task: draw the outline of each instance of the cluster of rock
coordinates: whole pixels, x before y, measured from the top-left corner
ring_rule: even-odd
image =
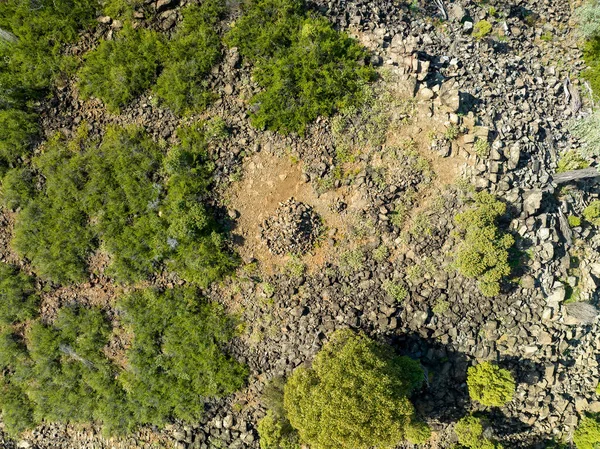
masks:
[[[260,235],[267,246],[271,253],[278,255],[295,254],[304,254],[312,249],[322,230],[321,219],[309,205],[296,201],[293,197],[288,200],[280,203],[278,208],[272,216],[264,221],[260,228]]]

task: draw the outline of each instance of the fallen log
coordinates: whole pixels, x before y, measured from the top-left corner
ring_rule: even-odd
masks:
[[[584,169],[572,170],[560,173],[553,174],[553,182],[556,184],[561,184],[582,179],[593,178],[600,177],[600,173],[597,168],[593,167],[589,167]]]

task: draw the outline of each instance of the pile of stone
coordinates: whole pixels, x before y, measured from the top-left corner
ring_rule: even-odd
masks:
[[[297,201],[293,198],[284,202],[280,203],[278,208],[272,216],[263,222],[260,228],[260,236],[265,242],[271,253],[279,255],[292,254],[304,254],[312,248],[321,231],[322,227],[320,218],[309,205]]]

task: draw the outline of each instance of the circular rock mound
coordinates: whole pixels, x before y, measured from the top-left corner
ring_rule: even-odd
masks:
[[[304,254],[312,248],[318,237],[321,230],[321,222],[320,218],[309,205],[296,201],[293,197],[288,200],[281,203],[273,215],[264,221],[260,228],[260,236],[265,242],[270,252],[277,255],[294,254]]]

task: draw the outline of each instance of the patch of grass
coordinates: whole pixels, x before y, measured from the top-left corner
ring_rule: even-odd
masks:
[[[483,159],[485,159],[489,157],[490,150],[490,146],[488,141],[486,139],[478,138],[477,138],[474,144],[474,151],[476,155]]]
[[[386,260],[389,256],[389,250],[387,246],[383,244],[382,244],[376,248],[372,251],[372,256],[374,260],[380,263]]]
[[[590,202],[590,203],[583,211],[583,215],[586,221],[596,226],[600,226],[600,200],[595,200]]]
[[[117,113],[134,98],[153,84],[157,77],[164,50],[164,42],[160,35],[153,31],[142,28],[134,29],[128,23],[113,41],[103,40],[98,47],[86,55],[84,65],[79,74],[79,87],[80,93],[83,98],[97,97],[103,101],[109,111]]]
[[[408,296],[408,292],[406,288],[400,284],[388,280],[383,283],[383,288],[389,296],[396,300],[397,302],[401,302],[405,300]]]
[[[291,132],[303,133],[307,125],[320,116],[329,116],[338,110],[360,103],[360,93],[365,83],[374,79],[375,73],[372,68],[363,64],[367,53],[358,43],[343,33],[336,32],[325,18],[307,16],[303,3],[298,0],[251,0],[243,4],[243,14],[228,34],[227,41],[229,45],[238,47],[242,56],[252,61],[255,66],[253,74],[255,80],[263,90],[254,96],[251,101],[255,106],[255,110],[251,115],[252,123],[259,128],[266,128],[286,133]]]
[[[356,249],[350,250],[344,252],[340,255],[338,264],[341,272],[346,275],[354,273],[362,269],[364,265],[364,253],[362,249]]]
[[[306,269],[306,265],[301,259],[298,255],[291,255],[286,263],[284,270],[285,270],[286,274],[293,278],[298,278],[304,275]]]
[[[492,25],[489,21],[485,20],[481,20],[474,24],[472,35],[475,39],[481,39],[490,34],[492,30]]]
[[[447,140],[452,141],[457,139],[460,134],[460,130],[457,126],[453,125],[450,125],[446,130],[444,135]]]
[[[547,42],[552,42],[554,38],[553,32],[547,31],[541,35],[540,38],[542,41]]]
[[[577,227],[581,226],[581,218],[577,216],[571,215],[570,215],[566,218],[568,218],[568,222],[571,227]]]
[[[583,169],[589,167],[589,162],[580,155],[578,151],[574,150],[570,150],[561,154],[558,164],[556,172],[560,173],[568,171],[573,170]]]
[[[437,300],[433,308],[432,309],[433,313],[439,316],[443,316],[449,309],[450,305],[448,301],[446,300],[440,299],[438,300]]]

